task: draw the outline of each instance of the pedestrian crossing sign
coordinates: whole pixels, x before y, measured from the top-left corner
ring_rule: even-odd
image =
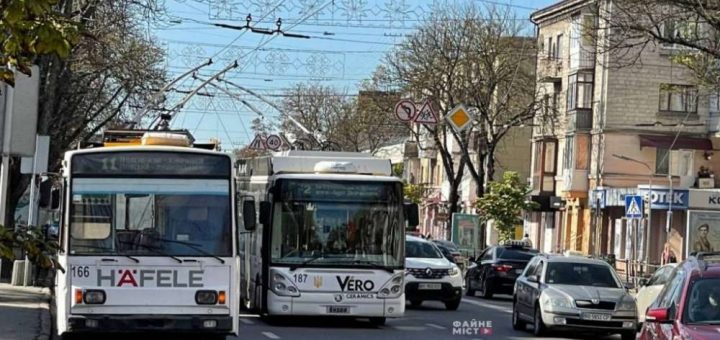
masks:
[[[643,218],[643,201],[642,196],[638,195],[625,195],[625,218]]]

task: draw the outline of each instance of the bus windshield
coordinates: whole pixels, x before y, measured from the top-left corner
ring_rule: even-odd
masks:
[[[280,180],[278,200],[274,203],[271,252],[273,264],[295,265],[312,262],[314,266],[361,266],[392,268],[400,268],[404,262],[404,226],[401,184],[393,182],[360,182],[313,180]]]
[[[70,255],[118,255],[163,256],[231,256],[232,236],[230,205],[230,184],[228,180],[208,179],[158,179],[138,178],[131,180],[117,178],[77,178],[73,180],[70,206]]]

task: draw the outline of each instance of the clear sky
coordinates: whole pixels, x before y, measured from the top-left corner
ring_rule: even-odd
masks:
[[[520,20],[527,21],[528,35],[532,35],[533,27],[527,18],[533,10],[553,4],[558,0],[165,0],[168,13],[148,29],[148,34],[154,37],[167,51],[166,67],[171,79],[212,58],[214,63],[201,69],[199,79],[187,78],[174,87],[179,91],[169,93],[166,109],[176,104],[186,95],[181,92],[191,90],[236,59],[240,65],[226,74],[226,80],[255,91],[271,101],[280,102],[283,91],[299,82],[317,82],[334,87],[349,95],[357,94],[358,82],[368,78],[389,52],[426,17],[433,14],[431,9],[455,3],[474,3],[480,6],[507,6],[516,13]],[[224,149],[238,148],[248,144],[253,137],[249,122],[258,115],[237,99],[238,95],[270,120],[277,120],[278,113],[268,105],[230,85],[219,85],[223,90],[208,85],[173,117],[172,127],[189,129],[200,142],[214,137],[220,139]],[[274,29],[277,18],[282,18],[281,30],[312,37],[304,39],[254,33],[215,26],[213,24],[245,25],[248,14],[252,16],[251,27]]]

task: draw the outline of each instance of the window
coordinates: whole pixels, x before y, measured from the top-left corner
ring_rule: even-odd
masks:
[[[568,110],[581,109],[589,109],[592,107],[593,85],[593,74],[589,73],[578,73],[569,77],[568,96]]]
[[[548,58],[552,58],[553,51],[554,47],[553,42],[553,38],[549,36],[548,40],[546,48],[547,48],[547,54]]]
[[[674,19],[670,19],[660,24],[660,36],[665,39],[672,40],[678,39],[692,42],[700,38],[700,35],[698,30],[699,26],[696,22],[680,21]],[[669,42],[662,42],[662,46],[666,48],[688,48],[685,46]]]
[[[555,166],[556,150],[557,146],[554,142],[545,144],[544,163],[544,169],[545,173],[555,173]]]
[[[542,261],[540,261],[531,274],[531,275],[535,275],[539,280],[541,278],[544,266],[544,262]]]
[[[498,252],[497,257],[501,259],[508,260],[528,260],[532,259],[539,252],[535,250],[525,249],[518,249],[498,248]]]
[[[668,174],[676,176],[693,176],[693,166],[694,150],[671,150],[659,148],[656,151],[655,170],[657,174]]]
[[[562,47],[562,41],[563,35],[561,34],[559,35],[557,35],[555,48],[553,58],[556,59],[561,59]]]
[[[540,261],[536,258],[534,258],[534,259],[530,261],[528,265],[527,265],[523,274],[521,275],[526,276],[532,275],[539,262]]]
[[[554,192],[554,177],[556,173],[557,144],[557,140],[553,139],[547,139],[545,140],[540,140],[535,142],[535,163],[533,169],[533,190],[536,192]]]
[[[572,136],[568,136],[565,141],[565,145],[563,159],[563,169],[572,169],[574,168],[573,164],[574,154],[574,137]]]
[[[660,111],[671,112],[697,112],[697,89],[695,86],[685,85],[661,84],[660,90],[659,109]]]
[[[609,266],[596,264],[584,263],[562,262],[554,262],[548,264],[545,283],[554,284],[575,285],[614,288],[620,288],[620,285]]]

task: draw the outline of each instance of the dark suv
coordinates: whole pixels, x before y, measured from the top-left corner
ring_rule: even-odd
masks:
[[[668,280],[655,300],[646,311],[637,311],[647,314],[640,335],[640,339],[717,339],[720,335],[720,252],[713,253],[700,253],[679,264],[670,275]]]
[[[490,298],[495,294],[512,294],[516,278],[521,274],[527,264],[534,256],[538,254],[538,251],[527,246],[525,243],[517,242],[504,245],[492,246],[486,249],[474,260],[475,266],[471,265],[466,274],[466,295],[470,296],[474,296],[476,291],[484,298]]]

